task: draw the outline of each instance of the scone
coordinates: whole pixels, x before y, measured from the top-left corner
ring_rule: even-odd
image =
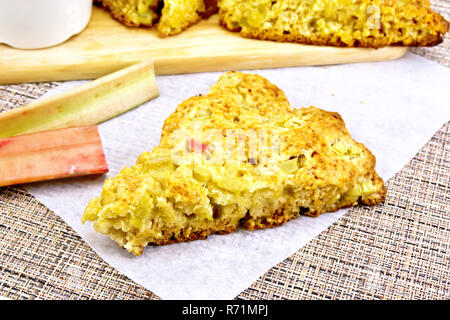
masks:
[[[124,24],[124,25],[134,27],[144,26],[151,27],[159,19],[159,7],[162,3],[162,0],[93,0],[97,3],[108,9],[110,12],[112,17]]]
[[[200,14],[206,11],[204,0],[164,0],[164,5],[162,9],[161,16],[158,25],[158,33],[163,36],[167,36],[177,34],[201,20],[202,18]]]
[[[386,192],[383,181],[375,171],[375,157],[364,145],[352,139],[340,115],[313,107],[298,109],[292,108],[283,92],[263,77],[252,74],[230,72],[224,74],[208,93],[185,100],[165,122],[159,146],[141,155],[134,166],[124,169],[116,176],[105,181],[101,196],[90,201],[83,216],[83,221],[93,221],[95,231],[108,235],[121,246],[136,255],[140,255],[147,244],[160,245],[189,240],[204,239],[210,234],[223,234],[232,232],[241,227],[251,230],[276,226],[302,215],[318,216],[323,213],[358,204],[375,205],[383,200]]]
[[[208,18],[212,14],[218,12],[217,4],[217,0],[123,0],[94,0],[99,4],[108,9],[114,18],[127,26],[136,27],[150,27],[157,23],[158,34],[162,36],[167,36],[177,34],[204,18]]]
[[[431,11],[429,0],[280,0],[219,0],[219,19],[221,24],[230,30],[239,32],[244,37],[278,41],[296,42],[306,44],[352,47],[368,47],[377,48],[390,45],[415,46],[430,46],[440,43],[444,34],[448,31],[449,24],[440,14]]]

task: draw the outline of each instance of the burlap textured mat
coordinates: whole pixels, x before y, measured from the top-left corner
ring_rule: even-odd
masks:
[[[404,168],[387,183],[388,192],[385,204],[374,207],[358,207],[353,209],[299,251],[270,270],[236,298],[243,299],[450,299],[450,121],[441,128]],[[20,187],[0,188],[0,295],[11,298],[30,299],[159,299],[156,295],[130,280],[105,263],[78,235],[55,214],[42,205]],[[39,97],[59,83],[0,86],[0,111],[19,106]],[[415,53],[450,67],[450,40],[448,34],[444,43],[437,47],[424,49],[411,49]],[[433,3],[433,7],[450,21],[450,1],[444,0]]]

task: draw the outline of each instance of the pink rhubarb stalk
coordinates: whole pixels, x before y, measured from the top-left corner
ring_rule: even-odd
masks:
[[[82,127],[54,130],[0,139],[0,187],[10,185],[80,176],[107,173],[108,169],[97,126]]]

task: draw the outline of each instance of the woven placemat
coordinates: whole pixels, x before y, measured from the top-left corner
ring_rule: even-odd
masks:
[[[448,247],[450,243],[450,122],[443,126],[404,168],[387,183],[388,191],[384,204],[373,207],[358,207],[351,210],[307,245],[290,257],[271,269],[250,287],[239,295],[239,299],[450,299],[450,256]],[[0,295],[19,299],[159,299],[156,295],[121,274],[106,263],[61,219],[20,187],[0,188]],[[0,86],[0,112],[33,101],[58,84],[53,83]],[[450,67],[449,34],[439,47],[411,50],[415,53]],[[446,0],[433,3],[433,8],[450,20],[450,2]]]

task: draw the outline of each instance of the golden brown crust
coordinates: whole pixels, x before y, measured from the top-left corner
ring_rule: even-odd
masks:
[[[187,242],[198,240],[206,240],[209,235],[214,234],[223,235],[231,233],[236,231],[237,227],[225,225],[220,228],[207,228],[200,230],[194,231],[190,231],[190,227],[182,229],[179,233],[173,233],[165,235],[165,237],[156,240],[151,243],[154,245],[158,245],[158,246],[174,244],[174,243]],[[144,247],[134,247],[132,253],[138,256],[143,253]]]
[[[247,214],[244,219],[241,220],[238,226],[231,226],[225,225],[221,228],[210,228],[188,233],[187,233],[185,228],[178,234],[169,235],[165,238],[153,242],[154,245],[167,245],[181,242],[185,242],[199,240],[206,240],[209,235],[216,234],[223,235],[231,233],[241,227],[251,231],[254,230],[273,228],[281,225],[300,216],[302,213],[293,214],[288,210],[277,210],[270,216],[260,217],[256,219]],[[375,205],[384,201],[386,190],[383,184],[382,196],[380,201],[376,201],[365,199],[361,201],[361,204],[368,205]],[[308,212],[304,214],[313,217],[317,217],[321,214],[317,212]],[[348,204],[328,212],[334,212],[341,209],[350,207],[353,205]],[[137,256],[143,253],[143,247],[140,252],[135,253]]]
[[[213,234],[224,235],[231,233],[240,228],[244,228],[251,231],[254,230],[273,228],[283,224],[302,215],[307,215],[313,217],[318,217],[322,213],[317,211],[312,212],[305,210],[305,212],[301,212],[301,210],[293,214],[292,212],[292,208],[282,208],[275,211],[272,215],[255,218],[247,213],[244,218],[240,220],[236,226],[225,224],[222,225],[191,232],[189,228],[185,228],[176,234],[168,234],[164,237],[152,242],[153,245],[167,245],[181,242],[185,242],[199,240],[206,240],[208,236]],[[383,180],[375,173],[374,178],[374,184],[381,183],[382,185],[381,190],[376,198],[362,198],[358,199],[358,202],[363,205],[376,205],[383,202],[385,200],[386,190]],[[353,204],[346,204],[329,211],[330,212],[334,212],[338,210],[351,207]],[[132,253],[136,255],[142,254],[144,247]]]
[[[280,42],[294,42],[313,45],[322,45],[342,47],[361,47],[378,48],[386,46],[433,46],[442,42],[443,36],[449,29],[449,23],[440,15],[430,10],[428,1],[416,0],[410,4],[402,6],[395,1],[387,1],[379,0],[378,4],[381,8],[381,27],[370,29],[359,29],[355,27],[351,32],[335,32],[330,21],[326,20],[323,30],[312,27],[306,32],[301,31],[305,22],[292,20],[281,23],[272,17],[265,22],[263,14],[259,19],[259,23],[250,24],[251,14],[247,14],[252,10],[237,9],[241,3],[244,9],[251,3],[259,3],[256,0],[245,2],[238,0],[222,0],[219,4],[219,24],[233,32],[239,32],[243,37],[265,40],[270,40]],[[283,13],[289,13],[289,10],[295,11],[301,19],[301,14],[288,6],[285,12],[279,12],[273,16],[280,16]],[[335,24],[342,24],[342,28],[350,26],[353,22],[331,21]],[[389,29],[384,29],[383,25],[389,25]],[[391,21],[398,16],[398,22]],[[368,17],[357,17],[363,20]],[[324,17],[314,17],[319,19]]]
[[[187,229],[183,229],[179,234],[173,234],[162,239],[159,239],[153,243],[159,245],[166,245],[181,242],[200,240],[206,239],[208,235],[214,234],[218,234],[222,235],[231,233],[236,231],[237,227],[229,226],[226,225],[219,229],[217,228],[212,228],[200,230],[192,232],[187,232]]]
[[[358,199],[358,202],[365,205],[375,205],[384,201],[386,196],[387,190],[383,180],[374,170],[374,172],[372,181],[373,185],[379,186],[380,191],[372,196],[370,197],[365,197]],[[374,165],[375,167],[375,162]]]
[[[398,46],[421,47],[429,47],[439,45],[443,40],[443,35],[446,31],[442,34],[440,33],[433,35],[428,35],[420,40],[416,40],[406,43],[402,41],[390,43],[386,40],[378,41],[376,42],[371,38],[359,40],[354,40],[350,44],[349,42],[345,43],[340,39],[336,38],[321,36],[317,36],[313,39],[309,37],[299,35],[293,36],[284,34],[282,35],[272,33],[264,31],[258,32],[260,31],[245,32],[241,30],[243,28],[229,28],[227,24],[224,22],[223,18],[219,17],[219,24],[233,32],[240,32],[241,36],[252,39],[266,40],[280,42],[293,42],[310,45],[343,47],[380,48],[387,46]],[[448,30],[448,22],[444,19],[445,30]]]

